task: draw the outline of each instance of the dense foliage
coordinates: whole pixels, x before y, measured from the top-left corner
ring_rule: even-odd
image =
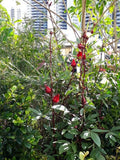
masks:
[[[52,30],[47,36],[36,37],[34,31],[27,29],[31,27],[31,23],[27,21],[23,27],[23,31],[16,35],[12,24],[4,8],[1,5],[1,12],[2,14],[0,22],[1,23],[0,30],[0,84],[0,160],[47,160],[77,160],[79,159],[84,160],[85,158],[91,160],[119,159],[120,149],[120,73],[119,69],[120,65],[116,62],[120,59],[112,54],[111,54],[105,64],[101,59],[95,62],[95,58],[96,54],[105,53],[110,50],[108,45],[108,47],[96,45],[96,40],[90,41],[89,40],[93,35],[92,33],[89,37],[85,31],[81,35],[81,39],[77,40],[73,50],[72,60],[70,60],[69,56],[62,56],[61,49],[66,41],[67,40],[61,38],[56,42],[56,36]],[[100,17],[103,11],[102,5],[107,5],[101,2],[100,12],[97,5],[94,14],[99,11]],[[100,24],[105,23],[104,30],[108,35],[109,28],[107,28],[108,22],[107,20],[106,24],[103,18]],[[77,9],[81,6],[81,1],[74,1]],[[94,35],[98,34],[99,25],[94,27]],[[71,8],[70,13],[75,14],[75,8]],[[89,5],[92,5],[91,1],[87,1],[87,11]],[[102,30],[100,29],[99,31],[102,36]],[[109,19],[110,24],[112,20]]]

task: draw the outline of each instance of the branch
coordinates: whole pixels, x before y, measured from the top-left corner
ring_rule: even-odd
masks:
[[[76,38],[77,39],[74,27],[73,28],[72,22],[70,16],[68,12],[68,10],[66,6],[65,1],[63,0],[63,1],[65,8],[66,11],[70,22],[71,28],[72,28]]]
[[[110,5],[102,14],[97,21],[96,24],[96,26],[107,11],[108,11],[110,7],[114,5],[118,0],[114,0]]]
[[[73,45],[71,42],[62,31],[58,26],[54,20],[54,18],[52,17],[47,17],[49,16],[46,17],[51,20],[51,18],[53,19],[53,22],[57,28],[66,39],[71,45],[72,47]],[[40,12],[44,14],[46,13],[43,12],[35,6],[25,0],[23,1],[25,2],[31,6],[36,9]],[[51,11],[52,10],[48,9],[48,12],[51,13]]]
[[[85,21],[86,9],[86,0],[82,0],[82,32],[86,31],[85,30]]]
[[[75,33],[76,31],[77,36],[80,38],[79,34],[77,32],[70,23],[69,23],[62,17],[56,13],[52,10],[46,7],[46,6],[39,2],[35,0],[32,0],[41,6],[55,15],[61,19],[69,25],[74,31]]]

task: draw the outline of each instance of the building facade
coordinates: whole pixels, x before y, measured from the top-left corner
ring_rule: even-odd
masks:
[[[31,0],[30,0],[31,6],[31,18],[33,21],[33,27],[36,32],[37,35],[37,32],[41,31],[43,34],[45,33],[48,27],[47,12],[47,10],[43,7],[37,3]],[[39,2],[43,4],[43,0],[36,0]],[[46,1],[48,0],[44,0],[44,3],[48,2]]]
[[[63,4],[63,0],[58,0],[57,4],[56,5],[56,13],[61,16],[64,20],[63,21],[60,17],[56,16],[56,20],[58,25],[60,28],[61,29],[67,30],[67,23],[64,21],[67,21],[67,13],[65,11],[65,5],[67,9],[67,0],[64,0],[64,2]]]

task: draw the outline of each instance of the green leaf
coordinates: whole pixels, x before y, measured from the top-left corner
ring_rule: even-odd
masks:
[[[29,110],[39,116],[43,115],[42,114],[41,112],[35,109],[30,107]]]
[[[112,127],[111,131],[113,131],[120,130],[120,126],[114,126],[116,127]]]
[[[62,135],[68,130],[65,129],[63,129],[61,133]]]
[[[77,151],[77,147],[75,143],[72,143],[71,146],[74,153],[78,152]]]
[[[17,88],[17,86],[15,84],[11,89],[12,93],[13,91],[14,93]]]
[[[66,137],[68,139],[73,139],[74,137],[74,135],[69,133],[67,133],[63,136]]]
[[[81,160],[85,160],[85,158],[89,153],[89,151],[85,151],[87,152],[82,153],[84,152],[80,152],[79,155],[79,159]]]
[[[64,113],[64,115],[70,112],[68,110],[65,106],[61,105],[55,105],[51,107],[53,108],[51,109],[56,109],[57,110],[65,112]]]
[[[109,132],[109,130],[105,130],[99,129],[95,128],[97,129],[93,129],[92,132],[96,132],[101,133]]]
[[[97,160],[105,160],[104,156],[101,154],[100,153],[98,157],[97,158],[96,156]]]
[[[90,133],[92,139],[96,145],[100,147],[101,145],[101,141],[98,134],[93,132]]]
[[[59,147],[59,154],[61,154],[69,150],[70,146],[70,143],[68,142],[63,144]]]
[[[84,153],[82,152],[79,153],[79,158],[80,160],[84,160],[85,158]]]
[[[59,141],[55,141],[55,143],[60,143],[58,144],[64,143],[68,143],[68,141],[64,140],[57,140]]]
[[[77,130],[73,128],[74,129],[71,129],[68,131],[69,133],[74,135],[78,135],[78,131]]]
[[[103,12],[104,7],[103,6],[102,4],[101,7],[99,9],[99,15],[101,16]]]
[[[112,135],[109,136],[109,137],[113,142],[117,142],[116,138]]]
[[[84,131],[83,133],[82,131],[81,137],[82,139],[86,139],[90,137],[90,131]]]
[[[29,150],[31,148],[31,144],[29,143],[25,143],[25,145]]]
[[[67,96],[75,90],[73,89],[71,90],[67,90],[65,94]]]
[[[8,143],[7,150],[11,155],[12,151],[12,146],[9,144]]]

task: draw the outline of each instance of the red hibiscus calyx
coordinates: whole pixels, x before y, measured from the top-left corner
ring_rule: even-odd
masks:
[[[77,55],[77,58],[80,59],[82,58],[82,54],[83,54],[80,50]]]
[[[53,91],[52,90],[49,86],[45,85],[45,92],[49,94]]]
[[[54,32],[50,31],[50,35],[54,34],[52,33]]]
[[[87,40],[90,38],[86,35],[86,32],[84,32],[82,37]]]
[[[104,68],[100,68],[99,71],[100,72],[105,72],[106,70]]]
[[[60,95],[58,94],[54,96],[52,100],[54,103],[58,103],[60,98]]]
[[[79,45],[78,43],[78,48],[81,49],[85,49],[85,46],[84,45],[80,43]]]
[[[83,56],[83,60],[85,60],[86,59],[86,55],[84,54]]]
[[[82,98],[82,104],[86,105],[84,104],[86,104],[86,100],[84,96]]]
[[[71,63],[72,68],[73,67],[76,67],[76,63],[74,59],[73,59]]]

